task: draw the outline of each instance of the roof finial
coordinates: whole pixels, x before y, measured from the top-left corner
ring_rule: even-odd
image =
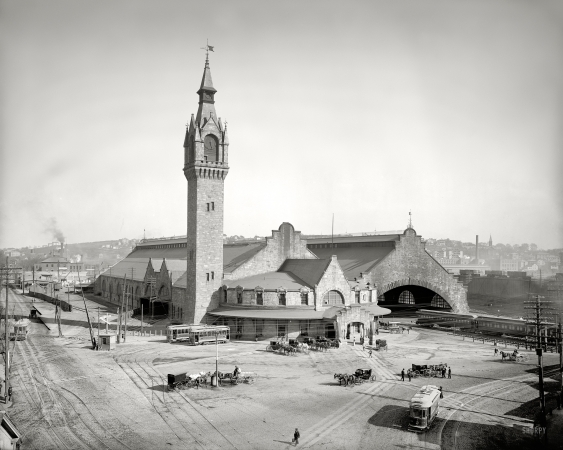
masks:
[[[206,41],[206,46],[201,48],[202,49],[206,50],[206,56],[205,67],[208,68],[209,68],[209,61],[208,57],[209,51],[215,52],[214,51],[214,46],[210,46],[208,43],[208,38]]]
[[[412,228],[412,214],[410,210],[409,211],[409,221],[408,228]]]

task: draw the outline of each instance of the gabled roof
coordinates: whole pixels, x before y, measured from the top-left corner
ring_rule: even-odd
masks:
[[[289,272],[295,275],[306,283],[311,288],[315,286],[320,281],[331,261],[330,257],[327,259],[286,259],[282,265],[278,270],[278,272]]]
[[[122,278],[126,275],[128,279],[133,279],[139,281],[144,280],[149,260],[147,259],[126,258],[116,264],[102,273],[102,275],[111,276],[113,278]],[[160,269],[160,264],[156,265],[153,259],[153,268]]]
[[[168,260],[187,260],[187,251],[186,247],[170,248],[145,248],[138,246],[125,258],[135,258],[139,259],[142,258],[146,258],[161,259],[166,258],[168,264]],[[158,269],[161,268],[159,264]]]
[[[240,244],[225,244],[223,247],[223,269],[224,273],[231,273],[251,258],[261,250],[266,247],[266,242],[247,242]]]
[[[380,247],[369,247],[351,247],[319,248],[310,248],[309,250],[319,258],[324,259],[329,258],[333,255],[336,255],[339,263],[347,279],[351,280],[355,278],[360,277],[360,273],[368,273],[390,253],[394,251],[394,247],[390,246]]]

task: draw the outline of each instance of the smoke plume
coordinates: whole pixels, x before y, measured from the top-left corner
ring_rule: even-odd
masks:
[[[57,222],[55,218],[51,218],[49,219],[48,219],[45,225],[45,231],[51,233],[52,235],[58,242],[63,243],[65,242],[65,238],[63,233],[62,232],[58,227]]]

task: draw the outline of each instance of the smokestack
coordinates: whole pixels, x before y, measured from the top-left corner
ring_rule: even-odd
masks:
[[[479,237],[480,236],[476,235],[476,253],[475,260],[476,258],[476,263],[479,264],[479,246],[478,248],[479,242]]]

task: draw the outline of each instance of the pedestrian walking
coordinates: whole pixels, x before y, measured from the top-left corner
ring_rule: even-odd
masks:
[[[440,393],[440,399],[441,399],[445,398],[443,396],[443,392],[442,387],[441,385],[439,389]]]
[[[411,382],[412,375],[411,370],[409,370],[407,371],[409,382]]]
[[[402,381],[405,381],[405,372],[404,367],[401,372],[401,377]]]
[[[369,350],[369,358],[372,358],[372,350]]]
[[[442,368],[442,378],[445,378],[446,374],[446,369],[444,368]]]
[[[355,346],[355,341],[356,343],[355,337],[353,337],[353,346]]]
[[[296,428],[294,433],[294,437],[292,442],[296,445],[300,444],[299,443],[300,434],[298,428]]]
[[[448,370],[448,378],[451,379],[451,367],[449,367]]]
[[[407,330],[408,334],[410,334],[410,327],[408,327]]]

